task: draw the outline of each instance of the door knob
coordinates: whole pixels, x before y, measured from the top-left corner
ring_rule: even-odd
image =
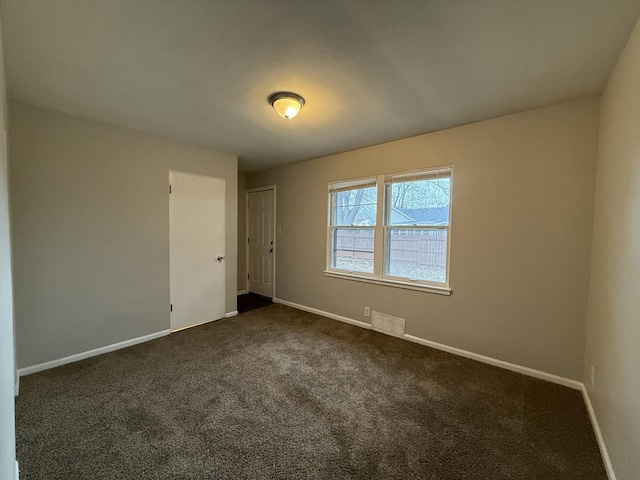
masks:
[[[273,248],[270,248],[268,253],[272,253],[273,252]]]
[[[217,259],[220,263],[224,258],[223,256],[218,256]]]

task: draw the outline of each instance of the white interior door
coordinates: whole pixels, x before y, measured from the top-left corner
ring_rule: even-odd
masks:
[[[171,307],[171,330],[177,330],[224,317],[225,279],[225,217],[225,183],[223,179],[174,172],[170,172],[170,285]]]
[[[274,218],[274,189],[248,193],[248,258],[248,291],[262,295],[273,299],[274,293],[274,277],[275,273],[274,264],[275,253]]]

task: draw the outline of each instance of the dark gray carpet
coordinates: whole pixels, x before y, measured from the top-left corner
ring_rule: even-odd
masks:
[[[190,329],[157,340],[23,378],[17,404],[17,449],[24,480],[49,479],[377,479],[607,479],[580,392],[279,305],[271,305],[239,316]]]

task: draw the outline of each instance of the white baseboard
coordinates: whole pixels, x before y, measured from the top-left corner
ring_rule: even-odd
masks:
[[[409,334],[405,334],[404,339],[450,353],[512,371],[568,387],[577,390],[581,390],[582,386],[581,382],[534,369],[516,364],[475,353],[417,337]]]
[[[572,388],[577,390],[581,390],[583,384],[578,381],[533,369],[490,357],[446,345],[428,340],[408,334],[404,334],[401,338],[405,340],[420,344],[460,356],[492,365],[529,376],[537,378]],[[274,298],[273,302],[285,305],[336,320],[371,330],[371,325],[367,323],[345,317],[284,300]]]
[[[81,360],[117,350],[131,346],[165,336],[171,333],[171,330],[164,330],[162,331],[120,342],[69,356],[62,358],[19,369],[18,372],[19,376],[24,376],[53,368]]]
[[[273,303],[282,304],[294,308],[336,320],[363,328],[367,329],[371,329],[371,325],[365,322],[359,321],[345,317],[302,305],[276,298],[273,298]]]
[[[14,395],[15,397],[19,396],[20,376],[18,371],[16,369],[15,372],[15,378],[14,391]]]
[[[237,293],[238,296],[242,295],[247,293],[246,290],[238,290]]]
[[[19,480],[19,464],[17,460],[15,462],[15,480]]]
[[[585,385],[583,384],[581,389],[584,400],[595,434],[609,480],[616,480],[616,476],[607,450],[603,436],[596,417],[595,411],[592,404]]]
[[[228,318],[233,317],[238,315],[238,310],[226,313],[225,314],[225,318]]]

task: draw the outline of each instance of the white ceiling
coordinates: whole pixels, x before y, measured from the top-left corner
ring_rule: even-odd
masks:
[[[239,155],[241,171],[251,172],[282,164],[366,146],[589,95],[600,93],[640,13],[640,0],[199,0],[1,0],[9,97],[18,100],[69,113],[180,139]],[[279,118],[267,103],[267,97],[277,90],[292,90],[308,101],[298,117],[289,121]]]

